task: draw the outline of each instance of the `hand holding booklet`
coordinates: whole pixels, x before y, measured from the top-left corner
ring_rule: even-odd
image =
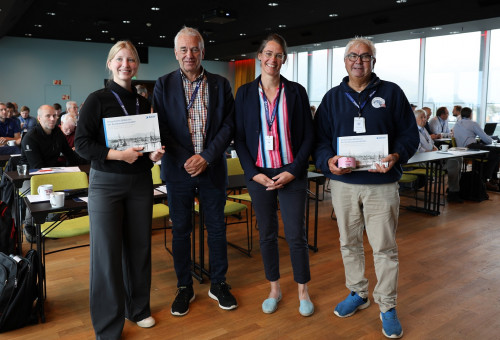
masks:
[[[106,142],[106,146],[112,149],[121,151],[133,147],[143,147],[142,152],[152,152],[161,148],[161,143],[157,113],[146,113],[148,114],[131,115],[109,118],[103,118],[103,122]]]
[[[384,134],[380,135],[358,135],[354,136],[338,137],[337,142],[337,154],[340,156],[352,157],[356,159],[357,165],[356,169],[353,171],[358,171],[376,169],[375,163],[376,164],[387,166],[386,162],[382,163],[382,159],[388,156],[388,134]]]

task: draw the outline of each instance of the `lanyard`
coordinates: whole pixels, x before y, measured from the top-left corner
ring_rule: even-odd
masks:
[[[261,80],[260,79],[260,83],[262,90],[262,96],[263,98],[265,111],[266,119],[269,131],[271,131],[272,126],[276,117],[277,109],[278,108],[281,94],[282,86],[281,79],[279,85],[278,96],[275,104],[273,110],[272,115],[270,118],[269,111],[269,110],[267,98],[265,94],[264,88]]]
[[[129,114],[124,105],[122,101],[118,95],[115,91],[111,90],[112,94],[113,93],[122,109],[125,115],[129,115]],[[139,113],[139,100],[136,96],[136,115],[140,114]]]
[[[358,104],[347,91],[345,94],[348,98],[358,109],[358,116],[361,117],[361,111],[364,107],[368,101],[376,92],[376,90],[374,90],[362,104]]]
[[[444,129],[446,121],[443,120],[439,117],[438,117],[441,123],[441,132],[444,132]]]
[[[203,80],[203,75],[197,82],[195,89],[192,94],[189,102],[187,107],[187,111],[189,111],[193,105],[198,91],[200,87],[201,83]]]

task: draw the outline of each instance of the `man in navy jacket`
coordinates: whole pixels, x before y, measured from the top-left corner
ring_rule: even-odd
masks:
[[[192,285],[190,253],[191,255],[192,206],[196,193],[199,198],[203,212],[208,235],[211,285],[209,296],[218,302],[220,308],[228,310],[236,308],[237,303],[225,279],[228,266],[226,233],[224,217],[227,172],[225,162],[225,152],[232,138],[234,126],[234,101],[229,83],[225,78],[208,72],[200,65],[204,55],[204,47],[203,38],[197,30],[185,27],[175,36],[175,55],[181,68],[158,79],[154,91],[154,107],[158,114],[162,141],[165,151],[161,166],[161,177],[166,183],[171,217],[173,224],[173,239],[172,244],[174,263],[178,281],[177,286],[177,294],[171,309],[172,315],[181,316],[189,312],[189,305],[195,297]]]
[[[340,242],[345,271],[347,288],[351,291],[347,298],[336,306],[334,313],[340,317],[347,317],[352,315],[358,310],[366,308],[371,304],[368,295],[368,281],[364,274],[365,262],[363,244],[363,232],[365,229],[373,251],[375,268],[378,281],[374,289],[374,300],[380,306],[383,335],[393,338],[399,338],[404,334],[396,313],[397,282],[398,276],[398,254],[396,240],[396,233],[399,209],[398,181],[402,174],[401,164],[406,162],[416,151],[419,144],[418,130],[411,107],[402,90],[395,84],[381,80],[372,72],[377,57],[375,47],[369,39],[355,38],[346,45],[344,60],[348,75],[339,86],[332,88],[324,97],[315,117],[316,135],[316,146],[314,150],[316,165],[327,177],[331,178],[332,199],[340,234]],[[380,135],[388,135],[388,153],[374,169],[366,171],[353,171],[349,168],[340,168],[338,163],[337,138],[345,136]]]

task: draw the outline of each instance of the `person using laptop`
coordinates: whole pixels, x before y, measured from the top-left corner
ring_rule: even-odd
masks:
[[[497,151],[490,148],[485,148],[484,145],[492,144],[492,138],[486,134],[484,130],[480,127],[478,123],[472,120],[472,109],[468,107],[463,107],[460,114],[462,119],[455,124],[454,129],[454,136],[458,147],[466,147],[472,149],[483,149],[489,151],[486,167],[483,172],[483,179],[485,182],[488,190],[499,191],[499,185],[496,173],[497,173],[500,159],[500,153]],[[476,142],[476,136],[479,136],[480,142]]]

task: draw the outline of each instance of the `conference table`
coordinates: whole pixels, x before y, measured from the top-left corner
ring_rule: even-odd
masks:
[[[489,152],[484,150],[473,150],[459,149],[445,152],[441,151],[436,151],[416,153],[414,156],[409,159],[407,163],[408,165],[417,164],[425,164],[425,182],[424,191],[423,208],[417,205],[413,206],[407,206],[406,208],[413,211],[422,212],[436,216],[440,214],[440,209],[442,198],[444,194],[441,192],[444,174],[442,170],[442,161],[453,158],[464,157],[475,157],[485,159]],[[476,175],[481,176],[482,167],[480,166],[480,172]]]

